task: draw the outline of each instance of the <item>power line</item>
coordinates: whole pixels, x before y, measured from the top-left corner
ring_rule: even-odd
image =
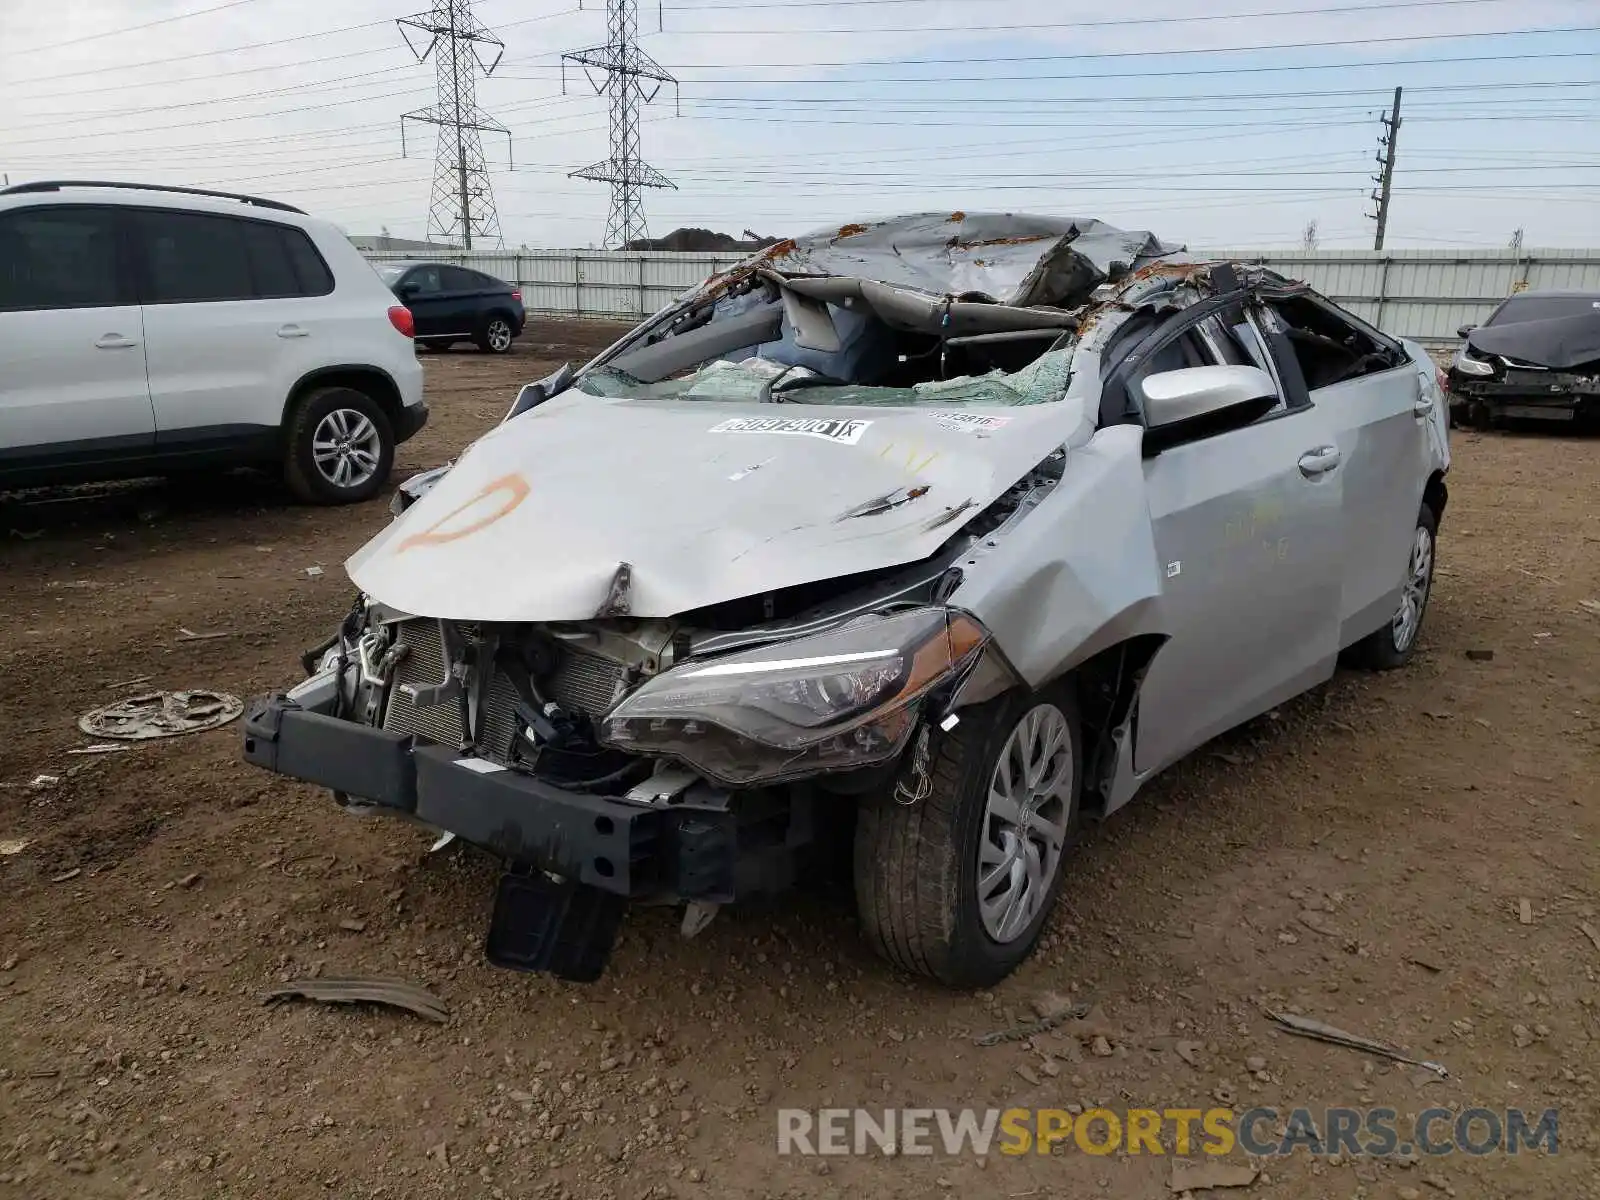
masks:
[[[125,27],[85,35],[59,42],[17,50],[0,51],[0,59],[44,53],[101,39],[118,36],[242,6],[257,0],[228,0],[228,2],[201,9],[160,18]]]

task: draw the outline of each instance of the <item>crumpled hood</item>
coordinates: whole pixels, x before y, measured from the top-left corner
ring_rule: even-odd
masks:
[[[1593,364],[1600,364],[1600,301],[1592,311],[1560,317],[1479,327],[1469,335],[1468,346],[1481,354],[1495,355],[1559,371],[1567,371]]]
[[[500,426],[472,446],[431,490],[346,562],[350,577],[365,592],[387,605],[421,616],[500,622],[587,620],[606,606],[621,563],[629,566],[628,612],[639,617],[667,617],[713,603],[925,558],[1050,452],[1089,428],[1076,387],[1062,402],[1022,407],[949,410],[605,399],[571,391]]]

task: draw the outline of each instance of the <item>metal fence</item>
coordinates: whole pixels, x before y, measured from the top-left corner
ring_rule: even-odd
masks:
[[[1530,249],[1514,255],[1506,251],[1272,251],[1232,248],[1192,250],[1196,258],[1227,258],[1262,264],[1288,277],[1303,280],[1385,331],[1435,345],[1454,342],[1459,325],[1481,322],[1499,301],[1521,289],[1574,288],[1600,291],[1600,249]],[[743,258],[740,254],[539,250],[516,253],[474,252],[440,256],[441,260],[474,267],[520,286],[529,311],[561,316],[637,318],[655,312],[686,289]],[[368,253],[374,263],[405,260],[406,254]]]

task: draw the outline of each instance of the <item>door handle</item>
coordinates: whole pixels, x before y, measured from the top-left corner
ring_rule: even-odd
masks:
[[[93,344],[98,348],[104,349],[133,348],[138,344],[136,340],[124,336],[118,333],[107,333],[100,338]]]
[[[300,326],[293,324],[288,324],[279,328],[277,332],[277,336],[285,339],[296,338],[300,338],[309,336],[310,331]]]
[[[1335,469],[1341,463],[1341,455],[1336,446],[1323,446],[1311,450],[1302,455],[1298,461],[1299,470],[1306,478],[1317,478]]]
[[[1433,416],[1436,410],[1433,400],[1426,398],[1421,398],[1413,404],[1413,412],[1416,417],[1425,419]]]

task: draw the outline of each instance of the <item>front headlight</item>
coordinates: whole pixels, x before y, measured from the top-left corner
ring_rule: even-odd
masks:
[[[1453,365],[1455,370],[1461,374],[1470,376],[1483,377],[1492,376],[1495,372],[1493,365],[1482,360],[1470,357],[1463,351],[1458,351],[1455,357]]]
[[[701,663],[692,662],[651,679],[604,718],[601,741],[634,753],[674,756],[721,783],[739,785],[862,767],[886,760],[901,751],[914,725],[918,700],[973,662],[988,636],[972,617],[945,609],[921,609],[896,615],[863,617],[831,632]]]

